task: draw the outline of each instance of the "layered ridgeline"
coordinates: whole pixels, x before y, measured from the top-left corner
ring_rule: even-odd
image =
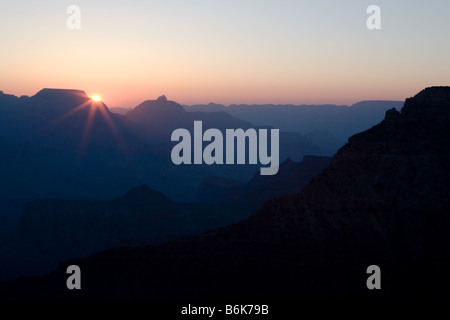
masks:
[[[237,118],[248,121],[257,126],[270,126],[278,128],[282,131],[302,133],[307,139],[317,145],[320,149],[321,155],[332,156],[347,140],[351,136],[376,124],[383,119],[385,112],[392,108],[400,110],[403,105],[403,101],[390,101],[368,100],[358,102],[350,106],[325,104],[321,105],[275,105],[271,104],[261,105],[253,105],[235,104],[226,106],[221,104],[211,103],[204,105],[183,106],[186,111],[196,116],[198,112],[210,114],[216,113]],[[111,108],[112,112],[125,115],[131,109],[121,108]]]
[[[52,199],[39,199],[26,204],[21,217],[18,230],[0,243],[0,281],[21,276],[40,275],[47,273],[57,267],[60,262],[68,259],[82,257],[107,248],[118,246],[133,246],[164,243],[168,241],[198,234],[207,230],[235,223],[248,216],[249,207],[232,203],[218,205],[174,202],[161,193],[142,185],[128,191],[125,195],[107,202]]]
[[[44,89],[33,96],[17,97],[0,92],[0,190],[0,203],[3,209],[0,215],[1,232],[16,225],[21,206],[27,201],[39,198],[49,198],[107,200],[124,193],[131,188],[143,184],[162,192],[175,201],[192,201],[199,185],[207,176],[219,176],[246,181],[259,169],[259,165],[215,165],[175,166],[171,160],[171,150],[175,144],[171,139],[171,133],[178,128],[193,129],[193,120],[203,121],[204,128],[233,129],[254,127],[251,123],[236,118],[224,113],[187,112],[178,104],[162,96],[155,100],[146,101],[124,115],[112,114],[104,103],[92,101],[82,90]],[[300,133],[280,132],[280,162],[289,157],[298,161],[307,154],[321,154],[320,148]]]
[[[328,257],[333,256],[353,255],[373,257],[374,253],[402,255],[433,255],[444,256],[450,252],[450,223],[450,87],[433,87],[424,90],[413,98],[407,99],[401,113],[393,109],[387,111],[384,121],[370,129],[349,139],[349,143],[339,150],[329,166],[297,195],[290,196],[268,202],[261,211],[233,230],[241,238],[283,243],[288,239],[303,247],[312,249]]]
[[[227,106],[211,103],[207,105],[201,105],[185,106],[186,111],[199,112],[197,111],[210,112],[226,112],[235,117],[245,120],[250,121],[256,125],[271,125],[285,131],[296,131],[317,139],[316,141],[322,140],[323,145],[327,144],[331,147],[341,142],[345,142],[349,137],[378,123],[383,117],[386,110],[393,108],[400,110],[403,105],[403,101],[386,101],[370,100],[356,103],[350,106],[340,105],[272,105],[231,105]]]
[[[193,138],[194,134],[194,121],[200,121],[204,131],[212,128],[220,130],[224,136],[227,129],[234,129],[239,128],[246,130],[253,128],[257,129],[264,128],[268,129],[273,127],[265,125],[256,126],[248,121],[241,120],[230,115],[226,111],[213,113],[207,112],[187,112],[182,106],[175,102],[167,100],[166,96],[162,96],[155,100],[149,100],[142,103],[135,108],[126,113],[126,118],[139,125],[142,135],[148,138],[160,141],[159,146],[170,141],[172,132],[178,128],[183,128],[188,130]],[[282,161],[290,157],[296,161],[302,160],[303,156],[313,154],[317,155],[326,154],[329,149],[324,143],[323,148],[318,145],[323,144],[318,140],[317,145],[314,141],[316,137],[308,137],[298,132],[292,132],[281,129],[279,139],[280,158]],[[242,171],[239,166],[233,168],[234,173],[228,172],[228,174],[237,176],[236,172]],[[228,169],[219,167],[218,172],[227,171]],[[248,176],[244,174],[244,179]],[[205,141],[204,145],[209,144]],[[166,153],[170,153],[169,149]]]
[[[67,262],[48,277],[4,284],[0,290],[4,297],[98,297],[196,298],[299,298],[448,297],[450,254],[450,87],[432,87],[424,90],[414,97],[407,99],[401,113],[390,109],[381,123],[366,131],[352,137],[332,160],[328,168],[299,193],[268,201],[261,210],[243,222],[190,239],[160,246],[140,248],[120,248],[103,252],[84,259]],[[70,264],[78,264],[83,272],[83,289],[75,292],[65,289],[66,267]],[[373,264],[380,265],[382,272],[382,290],[369,291],[366,286],[366,268]]]
[[[196,198],[197,202],[210,203],[227,203],[234,202],[254,205],[256,209],[269,199],[298,192],[306,185],[310,182],[312,178],[321,172],[329,165],[331,157],[309,156],[305,156],[301,162],[296,162],[289,159],[280,164],[279,172],[275,175],[269,176],[261,176],[258,171],[249,182],[243,182],[221,177],[212,176],[205,179],[200,185],[197,191]]]
[[[170,133],[181,126],[193,126],[192,119],[181,106],[164,98],[146,101],[131,112],[129,117],[114,114],[101,102],[93,102],[82,90],[43,89],[34,96],[17,98],[9,95],[0,94],[0,146],[2,177],[0,184],[5,191],[2,196],[13,198],[61,197],[70,198],[107,199],[122,193],[134,186],[144,183],[167,194],[170,198],[186,200],[192,198],[191,189],[195,189],[204,177],[223,172],[233,176],[233,170],[212,166],[179,169],[170,161],[170,151],[174,144],[170,139]],[[247,127],[251,124],[229,116],[203,114],[208,120],[221,127],[234,128]],[[234,171],[249,178],[257,168],[238,166]],[[178,184],[179,179],[190,185],[186,186]],[[302,145],[294,144],[301,150]],[[139,113],[139,117],[132,116]],[[313,150],[304,150],[308,153]]]
[[[329,162],[330,158],[312,156],[308,156],[300,163],[288,160],[281,164],[278,174],[274,176],[260,176],[259,172],[247,183],[233,181],[241,186],[230,190],[234,196],[230,198],[223,198],[223,193],[213,187],[208,187],[208,192],[200,194],[198,203],[174,202],[160,192],[143,185],[131,189],[123,196],[106,202],[81,200],[43,199],[34,200],[25,205],[21,216],[18,230],[0,242],[0,281],[22,276],[41,275],[50,272],[63,260],[83,257],[98,251],[117,246],[138,246],[162,243],[195,235],[209,230],[239,222],[260,208],[263,202],[274,196],[285,195],[301,190],[313,177],[321,172]],[[301,179],[295,179],[292,175],[292,169]],[[214,177],[219,180],[224,178]]]

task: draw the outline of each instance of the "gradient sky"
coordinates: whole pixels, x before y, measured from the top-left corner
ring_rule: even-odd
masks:
[[[351,104],[359,100],[374,99],[403,100],[430,85],[450,85],[450,0],[415,1],[407,0],[373,1],[351,0],[340,1],[260,0],[222,0],[88,1],[77,0],[65,1],[37,1],[1,0],[0,5],[0,90],[17,95],[33,95],[43,87],[83,89],[90,95],[98,92],[109,107],[132,107],[145,100],[153,99],[162,94],[182,104],[207,103],[324,103]],[[366,8],[372,4],[381,6],[382,30],[368,30]],[[67,15],[66,8],[73,3],[81,8],[81,30],[69,30],[66,26]]]

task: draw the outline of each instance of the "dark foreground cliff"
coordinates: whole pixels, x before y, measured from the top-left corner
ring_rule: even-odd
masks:
[[[30,278],[1,284],[0,297],[5,298],[147,298],[157,299],[178,298],[236,299],[240,298],[297,299],[449,298],[450,232],[450,87],[432,87],[424,90],[413,98],[407,99],[401,112],[389,110],[384,121],[372,128],[351,138],[332,160],[330,166],[299,193],[267,201],[261,210],[243,222],[190,239],[164,245],[136,248],[118,248],[102,252],[85,259],[66,262],[50,275],[40,278]],[[82,271],[82,290],[71,291],[66,288],[66,267],[71,264],[79,265]],[[368,290],[366,286],[368,265],[379,265],[382,273],[382,290]]]

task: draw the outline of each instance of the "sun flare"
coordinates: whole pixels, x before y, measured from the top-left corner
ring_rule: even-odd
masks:
[[[101,97],[97,95],[95,95],[90,98],[94,101],[98,101],[97,102],[101,101]]]

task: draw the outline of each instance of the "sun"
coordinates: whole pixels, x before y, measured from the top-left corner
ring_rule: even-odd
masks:
[[[82,134],[80,145],[80,156],[83,156],[85,154],[87,146],[89,142],[89,136],[92,128],[94,124],[98,119],[96,120],[98,113],[102,117],[109,127],[112,133],[115,137],[119,146],[120,150],[125,150],[121,136],[115,124],[115,117],[112,116],[108,110],[107,106],[103,103],[100,95],[96,94],[89,96],[88,95],[89,99],[85,99],[87,96],[83,93],[81,96],[84,102],[74,108],[71,109],[67,112],[54,120],[54,124],[58,123],[74,115],[75,114],[84,110],[83,112],[86,116],[86,120]]]

